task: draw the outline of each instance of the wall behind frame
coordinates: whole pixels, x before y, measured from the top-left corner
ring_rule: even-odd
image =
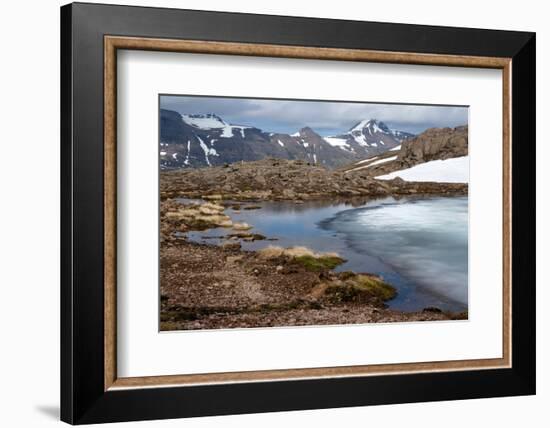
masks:
[[[0,178],[2,185],[2,205],[0,226],[2,265],[0,272],[0,323],[7,352],[3,353],[0,367],[5,404],[1,420],[9,427],[58,427],[59,383],[59,164],[59,6],[67,2],[56,0],[30,0],[26,2],[8,2],[1,7],[0,30],[4,41],[2,77],[0,81],[2,127],[0,131],[2,150],[0,158]],[[544,306],[550,299],[550,292],[541,285],[550,283],[549,250],[546,243],[550,241],[550,225],[543,219],[550,217],[547,186],[538,185],[538,273],[538,396],[311,411],[135,423],[126,423],[124,427],[152,426],[167,427],[247,427],[313,426],[317,427],[381,425],[390,422],[392,426],[423,427],[439,426],[463,428],[485,423],[505,428],[546,419],[543,405],[550,401],[550,369],[541,363],[550,356],[550,315]],[[342,0],[335,2],[298,2],[291,0],[260,2],[249,0],[145,0],[103,1],[109,3],[319,17],[533,31],[537,31],[537,76],[549,75],[550,30],[546,24],[544,4],[533,0],[518,2],[484,2],[466,0],[448,5],[434,0],[426,1],[387,0],[379,3]],[[537,122],[543,125],[550,112],[547,100],[550,96],[549,79],[538,79]],[[550,157],[550,147],[543,144],[542,126],[538,127],[538,183],[550,183],[550,168],[544,168],[543,162]]]

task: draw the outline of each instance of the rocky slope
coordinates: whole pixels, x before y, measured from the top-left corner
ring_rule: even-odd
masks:
[[[345,166],[340,170],[353,174],[359,174],[374,177],[405,169],[417,165],[435,160],[442,160],[466,156],[468,155],[468,125],[451,128],[431,128],[413,138],[409,138],[401,144],[384,153]]]
[[[340,170],[330,170],[307,162],[278,159],[266,159],[259,161],[237,163],[219,167],[162,171],[160,177],[160,191],[161,199],[182,197],[215,199],[252,200],[305,200],[361,196],[374,197],[390,195],[403,195],[423,193],[428,194],[467,194],[468,184],[423,183],[405,182],[399,179],[384,181],[377,180],[373,177],[360,171],[349,172]]]
[[[331,168],[341,166],[390,149],[412,135],[405,132],[390,130],[384,123],[374,120],[365,120],[360,122],[346,133],[335,137],[322,137],[309,127],[304,127],[292,135],[287,134],[266,132],[252,126],[230,124],[215,114],[182,115],[174,111],[161,109],[160,114],[160,163],[161,169],[191,168],[222,165],[242,161],[254,161],[270,157],[291,160],[301,160]]]

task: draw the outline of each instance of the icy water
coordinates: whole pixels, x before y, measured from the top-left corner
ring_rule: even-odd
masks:
[[[398,296],[387,304],[392,308],[407,311],[414,311],[433,306],[446,310],[460,311],[468,308],[468,197],[423,197],[394,199],[390,197],[373,201],[321,202],[307,202],[300,204],[289,202],[265,202],[257,204],[262,209],[233,211],[230,207],[225,211],[235,221],[247,223],[255,227],[249,232],[260,233],[277,241],[242,242],[243,249],[254,250],[273,245],[285,247],[296,246],[306,246],[318,252],[336,252],[347,260],[335,270],[376,273],[398,289]],[[200,232],[187,233],[190,240],[213,244],[220,242],[222,236],[228,234],[228,229],[218,228]]]

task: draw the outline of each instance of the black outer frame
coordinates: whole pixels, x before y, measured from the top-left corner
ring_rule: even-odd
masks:
[[[535,37],[533,33],[260,15],[76,3],[61,7],[61,420],[76,424],[356,406],[535,394]],[[104,391],[103,194],[103,35],[111,35],[329,47],[440,54],[505,57],[512,58],[512,243],[512,368],[383,376],[301,380]]]

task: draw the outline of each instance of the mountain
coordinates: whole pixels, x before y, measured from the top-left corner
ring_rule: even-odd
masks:
[[[252,126],[230,124],[215,114],[183,114],[161,108],[160,163],[162,169],[191,168],[222,165],[242,161],[253,161],[268,158],[275,158],[291,160],[300,160],[330,168],[339,167],[364,158],[372,154],[382,152],[396,146],[405,138],[411,135],[401,131],[392,131],[382,122],[374,120],[361,122],[341,136],[324,138],[307,126],[292,134],[266,132]]]
[[[325,137],[325,141],[334,146],[358,155],[363,158],[385,152],[397,146],[407,139],[414,137],[414,134],[403,131],[395,130],[391,130],[384,122],[373,119],[360,121],[345,133],[331,137]]]
[[[341,168],[346,173],[354,172],[367,176],[375,177],[410,168],[427,162],[444,160],[468,156],[468,126],[464,125],[453,128],[430,128],[417,136],[406,140],[401,144],[383,153],[364,159]]]
[[[392,132],[395,138],[401,143],[406,140],[413,138],[417,135],[415,134],[404,131],[394,130]]]
[[[198,115],[181,115],[174,111],[161,109],[160,163],[162,168],[198,167],[217,165],[243,160],[254,160],[260,158],[257,152],[270,151],[273,147],[259,146],[266,141],[266,135],[259,128],[230,125],[214,114]],[[273,152],[274,157],[278,154]]]

